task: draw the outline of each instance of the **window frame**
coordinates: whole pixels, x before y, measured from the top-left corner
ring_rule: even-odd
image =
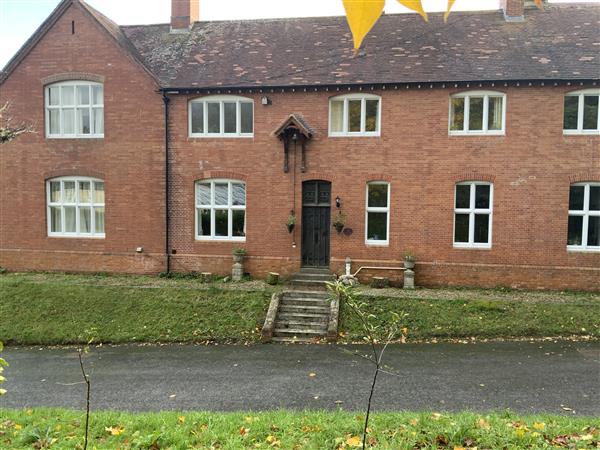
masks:
[[[194,213],[195,217],[194,224],[194,235],[196,241],[223,242],[246,242],[247,234],[246,230],[247,222],[247,183],[243,180],[215,178],[217,179],[210,179],[196,180],[194,183]],[[228,210],[228,236],[215,236],[215,210]],[[210,236],[202,236],[198,234],[198,215],[200,209],[211,210],[211,232]],[[235,209],[244,211],[244,237],[233,236],[233,224],[232,213]],[[215,184],[219,183],[228,183],[228,205],[215,205]],[[232,205],[232,198],[233,192],[231,184],[243,184],[245,191],[245,200],[244,205]],[[211,205],[200,205],[197,190],[198,184],[210,184]]]
[[[66,176],[64,177],[57,177],[46,180],[46,207],[47,233],[48,237],[71,238],[96,239],[106,239],[106,184],[104,180],[92,177],[80,176]],[[76,228],[76,232],[67,232],[63,231],[59,232],[52,231],[52,221],[51,212],[53,207],[60,207],[61,213],[61,227],[64,231],[65,223],[65,206],[75,207]],[[90,233],[85,233],[80,232],[80,214],[79,212],[81,207],[91,208],[90,221]],[[104,208],[105,219],[104,222],[104,233],[98,233],[95,230],[95,208]],[[81,203],[79,197],[79,182],[90,182],[90,197],[91,201],[88,203]],[[71,181],[75,183],[75,202],[65,202],[64,197],[64,182]],[[103,203],[98,203],[94,202],[94,195],[95,187],[94,183],[103,183],[105,188],[104,193],[105,198]],[[60,182],[61,190],[61,198],[59,202],[52,202],[51,197],[51,182]]]
[[[449,97],[448,132],[450,136],[483,136],[487,135],[498,136],[502,136],[506,134],[506,122],[507,96],[504,92],[484,90],[474,90],[472,91],[467,91],[454,94]],[[483,98],[482,130],[468,130],[470,108],[470,100],[472,97]],[[500,130],[489,130],[489,97],[498,97],[502,98],[502,125]],[[464,98],[463,130],[452,130],[452,100],[458,98]]]
[[[454,188],[453,221],[453,231],[452,235],[453,241],[453,247],[459,249],[492,249],[493,225],[493,210],[494,186],[492,182],[480,181],[464,181],[455,183]],[[475,215],[489,215],[488,234],[488,243],[478,243],[474,242],[475,228]],[[469,238],[468,242],[456,242],[456,214],[469,214]],[[475,208],[476,197],[475,193],[477,185],[485,185],[490,186],[490,191],[489,208]],[[457,196],[457,187],[461,185],[470,185],[470,201],[469,208],[457,208],[456,204]]]
[[[44,90],[45,136],[48,139],[101,139],[105,137],[105,116],[104,85],[103,83],[84,80],[72,80],[68,81],[62,81],[45,85]],[[90,115],[90,134],[83,134],[77,133],[78,127],[78,118],[77,109],[88,109]],[[64,128],[62,109],[72,109],[74,112],[74,119],[73,123],[75,132],[72,134],[66,134],[63,132]],[[78,106],[77,101],[77,86],[86,86],[89,88],[90,102],[88,106]],[[60,119],[60,134],[54,134],[50,132],[50,110],[58,110]],[[102,108],[103,124],[103,133],[91,133],[94,126],[94,116],[93,111],[98,108]],[[66,86],[72,86],[74,89],[74,102],[72,106],[62,104],[62,88]],[[59,105],[50,105],[50,88],[59,87]],[[93,86],[100,86],[102,89],[102,104],[95,104],[93,100]]]
[[[584,89],[565,93],[563,100],[563,135],[600,135],[600,89]],[[584,111],[584,96],[599,96],[599,108],[596,129],[588,129],[590,130],[583,129]],[[567,97],[578,97],[577,127],[577,129],[565,129],[564,116],[564,103]]]
[[[600,252],[600,246],[591,246],[587,244],[589,225],[589,219],[591,216],[600,217],[600,211],[592,211],[589,209],[590,205],[590,196],[591,186],[600,187],[600,182],[590,181],[592,182],[583,182],[573,183],[569,185],[569,197],[571,187],[576,186],[584,186],[584,202],[582,210],[568,210],[568,218],[572,216],[578,216],[583,217],[582,230],[582,245],[569,245],[567,239],[567,251],[572,252]],[[567,222],[567,228],[568,226],[568,220]]]
[[[376,94],[358,93],[352,93],[350,94],[345,94],[332,97],[329,100],[328,125],[328,137],[381,137],[381,123],[382,97]],[[361,131],[355,132],[348,131],[348,102],[351,100],[361,100]],[[364,131],[366,126],[366,100],[378,100],[378,105],[376,127],[376,131]],[[332,131],[332,117],[333,113],[332,104],[335,101],[343,101],[342,122],[343,131]]]
[[[188,101],[188,136],[191,138],[254,138],[255,118],[254,99],[246,97],[231,95],[212,95],[192,99]],[[225,133],[224,118],[225,113],[224,108],[224,103],[231,103],[235,101],[236,107],[236,133]],[[219,119],[219,133],[208,133],[208,103],[219,103],[220,112]],[[252,105],[252,133],[241,133],[241,103],[248,103]],[[201,133],[194,133],[192,130],[192,104],[203,104],[203,128],[205,131]]]
[[[389,246],[390,232],[390,213],[391,207],[390,203],[391,199],[391,183],[387,181],[383,181],[370,181],[366,183],[365,214],[365,244],[368,246]],[[374,240],[368,238],[368,231],[369,233],[368,225],[369,213],[386,213],[386,240]],[[369,207],[369,185],[387,185],[387,207]]]

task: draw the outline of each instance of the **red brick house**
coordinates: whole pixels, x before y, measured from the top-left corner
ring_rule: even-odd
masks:
[[[327,267],[339,272],[348,256],[355,270],[362,266],[398,267],[406,250],[417,255],[416,283],[600,290],[600,132],[598,108],[600,92],[600,7],[592,5],[545,5],[544,12],[507,0],[500,11],[452,13],[446,25],[436,13],[427,25],[416,14],[384,15],[367,38],[360,53],[355,56],[344,17],[213,22],[199,22],[197,1],[174,0],[171,24],[119,26],[80,0],[63,0],[0,74],[0,102],[10,102],[13,120],[33,123],[37,131],[0,147],[0,266],[13,270],[37,270],[156,273],[168,270],[229,272],[233,247],[247,248],[246,270],[258,278],[273,270],[289,275],[303,266]],[[297,220],[292,234],[285,226],[292,211]],[[331,225],[340,213],[344,223],[340,234]]]

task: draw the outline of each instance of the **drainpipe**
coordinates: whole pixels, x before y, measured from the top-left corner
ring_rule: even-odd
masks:
[[[170,192],[170,176],[169,153],[169,107],[170,99],[165,92],[163,92],[164,112],[165,147],[165,243],[166,265],[166,272],[170,274],[170,243],[169,239],[170,219],[170,210],[169,206]]]

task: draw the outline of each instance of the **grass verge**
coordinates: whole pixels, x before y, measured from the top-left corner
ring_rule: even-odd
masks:
[[[360,446],[363,418],[360,414],[345,412],[306,412],[275,411],[262,413],[187,413],[167,412],[136,414],[117,412],[93,412],[91,420],[90,449],[185,449],[189,448],[212,449],[331,449],[354,448]],[[488,414],[462,413],[450,414],[397,412],[373,414],[368,441],[368,448],[401,450],[408,449],[541,449],[561,447],[583,449],[599,448],[598,418],[579,418],[547,415],[519,416],[508,412]],[[63,449],[81,448],[83,432],[84,414],[80,412],[52,409],[0,410],[0,447],[7,449],[42,448]]]

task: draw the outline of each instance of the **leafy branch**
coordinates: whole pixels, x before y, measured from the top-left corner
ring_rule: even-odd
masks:
[[[6,367],[9,365],[4,359],[0,357],[0,384],[4,383],[5,379],[5,378],[2,374],[4,370],[4,367]],[[7,391],[4,389],[0,388],[0,396],[4,395]],[[0,353],[3,349],[3,344],[1,340],[0,343]]]
[[[12,119],[8,113],[10,108],[10,103],[6,103],[0,107],[0,144],[7,143],[15,139],[20,135],[26,133],[35,133],[34,129],[32,125],[23,122],[17,125],[12,124]]]

